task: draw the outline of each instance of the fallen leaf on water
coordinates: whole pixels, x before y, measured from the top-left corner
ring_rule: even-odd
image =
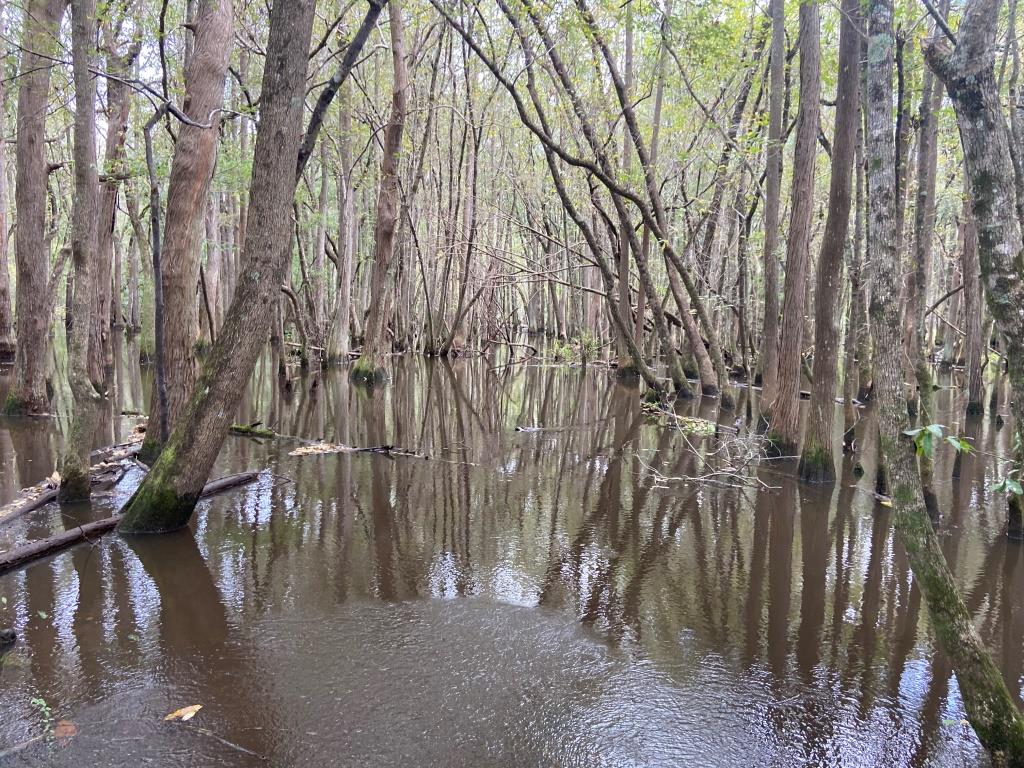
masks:
[[[164,718],[165,721],[188,721],[201,709],[203,705],[199,704],[192,705],[180,708],[171,713]]]
[[[77,735],[77,727],[72,721],[62,720],[55,725],[53,732],[53,736],[61,746],[67,746],[71,739]]]
[[[882,506],[891,508],[893,505],[892,500],[889,498],[883,497],[879,499],[879,504]]]

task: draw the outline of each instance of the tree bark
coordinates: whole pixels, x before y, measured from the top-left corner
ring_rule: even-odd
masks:
[[[781,197],[783,134],[783,106],[785,98],[785,0],[770,0],[772,27],[770,58],[770,80],[769,113],[766,159],[763,274],[764,286],[764,316],[762,334],[761,378],[762,382],[761,415],[766,420],[770,418],[771,406],[778,393],[779,320],[778,243]]]
[[[90,496],[90,448],[98,420],[99,397],[90,377],[90,340],[97,310],[94,281],[97,257],[97,209],[99,186],[96,153],[95,81],[90,71],[94,57],[93,36],[95,24],[95,0],[72,0],[72,49],[75,98],[74,139],[74,197],[71,233],[71,247],[74,276],[73,293],[73,320],[68,339],[68,375],[74,402],[71,426],[60,464],[61,481],[58,498],[63,503],[87,501]]]
[[[1020,209],[1015,182],[1009,131],[1003,116],[994,70],[995,42],[1001,0],[973,0],[966,5],[958,33],[959,41],[952,51],[944,40],[931,41],[924,49],[928,64],[946,86],[957,116],[978,242],[978,259],[988,307],[999,331],[1005,337],[1008,380],[1015,394],[1012,407],[1018,438],[1014,459],[1017,467],[1024,466],[1024,409],[1020,403],[1024,392],[1024,289]],[[1022,533],[1021,497],[1010,496],[1008,532],[1017,537]],[[1024,749],[1017,756],[1024,760]]]
[[[159,409],[155,409],[140,458],[149,463],[160,452],[162,437],[170,434],[185,409],[197,377],[196,341],[199,335],[199,318],[196,290],[199,277],[200,239],[217,150],[218,130],[233,29],[233,12],[230,0],[201,0],[197,10],[194,47],[185,76],[185,98],[183,112],[198,125],[181,124],[175,145],[167,191],[167,199],[160,276],[165,309],[162,322],[163,348],[157,352],[162,355],[166,392],[166,425]]]
[[[797,120],[790,221],[788,237],[784,296],[778,365],[778,393],[774,402],[770,403],[771,413],[769,437],[781,455],[795,455],[800,443],[800,384],[802,377],[802,351],[807,275],[810,259],[810,228],[814,209],[815,165],[820,108],[820,22],[817,2],[807,1],[800,4],[800,100]]]
[[[841,283],[851,207],[852,173],[856,148],[859,107],[860,0],[844,0],[840,14],[839,71],[837,89],[828,212],[817,270],[815,313],[815,341],[813,377],[807,427],[799,470],[802,479],[809,482],[835,482],[832,431],[837,383],[839,326],[842,311]]]
[[[361,382],[372,383],[384,376],[382,356],[387,333],[385,310],[388,304],[388,284],[394,248],[394,238],[400,207],[398,184],[398,162],[406,116],[409,78],[405,55],[404,31],[400,3],[396,0],[390,0],[388,10],[391,29],[391,47],[393,68],[392,104],[388,122],[385,128],[375,231],[375,250],[370,303],[361,356],[352,369],[352,376]]]
[[[223,444],[239,400],[265,341],[280,285],[284,282],[289,256],[290,214],[299,149],[305,78],[315,5],[314,0],[276,0],[270,11],[269,30],[249,198],[251,202],[242,262],[234,297],[219,336],[208,357],[192,395],[172,435],[151,470],[126,506],[118,529],[127,533],[163,532],[187,525],[209,472]]]
[[[22,50],[19,75],[16,140],[16,177],[15,198],[17,222],[15,245],[17,274],[16,297],[17,338],[14,376],[4,409],[6,413],[22,414],[45,413],[49,407],[47,372],[51,315],[48,308],[50,253],[46,247],[47,167],[45,128],[52,58],[56,53],[59,23],[66,6],[66,0],[33,0],[25,5]]]
[[[878,399],[880,439],[887,482],[893,500],[895,528],[907,552],[909,563],[926,600],[939,647],[952,660],[969,720],[997,765],[1020,765],[1024,760],[1024,722],[995,664],[984,647],[950,571],[925,506],[914,454],[914,445],[901,434],[909,426],[903,388],[902,317],[898,301],[900,261],[896,245],[896,195],[892,113],[893,11],[891,0],[872,0],[870,7],[867,95],[868,115],[868,158],[870,201],[869,247],[875,255],[875,289],[872,294],[871,310],[876,339],[876,391]],[[962,31],[971,11],[969,6]]]

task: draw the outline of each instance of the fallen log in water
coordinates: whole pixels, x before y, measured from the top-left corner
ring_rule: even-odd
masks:
[[[55,535],[19,546],[0,554],[0,573],[22,566],[37,559],[54,554],[72,545],[90,540],[112,530],[122,518],[119,513],[103,519],[83,524]],[[228,476],[209,482],[203,489],[201,498],[205,498],[229,489],[252,482],[258,477],[259,472],[245,472]]]
[[[91,484],[93,492],[109,490],[120,480],[126,472],[126,468],[121,462],[135,456],[141,448],[143,432],[136,432],[130,441],[94,450],[90,453],[91,473]],[[36,510],[57,499],[60,479],[59,475],[55,473],[44,481],[28,488],[23,489],[17,498],[0,508],[0,526],[24,514]]]

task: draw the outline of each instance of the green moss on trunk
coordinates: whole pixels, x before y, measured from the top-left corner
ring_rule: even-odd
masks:
[[[385,369],[372,361],[364,358],[360,358],[353,364],[350,376],[351,380],[356,384],[364,386],[371,387],[384,383],[387,378],[387,373]]]
[[[122,519],[118,526],[118,531],[124,534],[138,534],[161,533],[177,530],[187,525],[198,499],[198,495],[180,495],[173,487],[172,482],[174,463],[174,448],[169,445],[160,455],[147,476],[122,510]]]
[[[836,478],[833,455],[830,449],[809,442],[805,445],[801,455],[798,471],[801,480],[808,483],[826,484],[835,482]]]

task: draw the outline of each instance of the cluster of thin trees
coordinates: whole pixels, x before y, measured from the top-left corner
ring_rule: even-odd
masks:
[[[14,354],[7,413],[39,414],[48,411],[51,325],[63,313],[74,417],[61,467],[63,500],[89,498],[88,450],[111,365],[111,335],[124,326],[150,336],[155,383],[144,457],[152,469],[123,512],[122,532],[159,532],[187,524],[255,363],[269,343],[283,367],[348,361],[355,379],[375,383],[393,350],[447,355],[521,343],[521,331],[549,333],[641,380],[655,396],[709,396],[731,409],[734,376],[761,382],[760,417],[780,453],[800,456],[800,475],[808,481],[834,481],[832,429],[839,393],[850,428],[856,399],[877,399],[887,494],[894,500],[896,525],[932,614],[939,642],[954,660],[971,724],[999,761],[1024,762],[1024,723],[978,636],[934,538],[931,456],[905,435],[913,419],[930,426],[934,364],[965,365],[968,414],[998,407],[999,393],[1024,389],[1024,291],[1021,232],[1024,198],[1016,0],[789,2],[713,4],[526,0],[375,0],[338,4],[276,0],[270,6],[217,0],[154,4],[139,0],[30,0],[0,13],[6,70],[0,119],[13,133],[13,207],[4,152],[0,151],[0,223],[13,233],[13,315],[6,238],[0,244],[0,353]],[[1006,472],[1011,529],[1020,529],[1020,449]],[[1006,395],[1019,425],[1019,400]],[[17,90],[12,121],[6,95]]]

